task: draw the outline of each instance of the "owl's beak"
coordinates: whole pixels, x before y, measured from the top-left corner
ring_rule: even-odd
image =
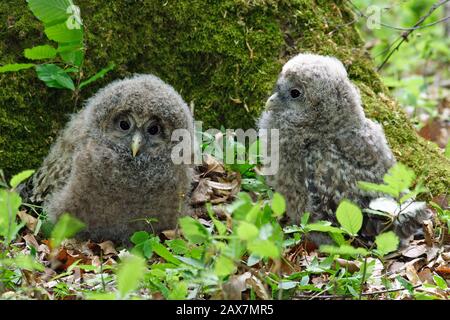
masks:
[[[133,137],[132,140],[131,149],[133,157],[137,157],[135,156],[138,154],[140,149],[142,145],[143,138],[140,132],[136,132]]]
[[[276,93],[271,96],[270,96],[265,105],[266,110],[270,110],[273,109],[274,100],[277,98],[277,93]]]

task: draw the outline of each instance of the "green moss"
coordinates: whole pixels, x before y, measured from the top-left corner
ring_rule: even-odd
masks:
[[[415,169],[417,173],[426,175],[429,188],[436,194],[448,189],[450,177],[448,164],[436,148],[417,137],[405,116],[389,99],[384,97],[387,92],[373,68],[372,62],[362,47],[360,36],[349,22],[353,20],[352,12],[346,8],[343,1],[315,0],[225,0],[219,1],[187,0],[167,1],[147,0],[139,1],[121,0],[108,2],[97,0],[76,0],[85,23],[87,50],[84,72],[88,77],[113,61],[118,67],[106,77],[83,91],[79,101],[83,101],[108,82],[135,73],[154,73],[175,87],[188,102],[195,104],[195,117],[205,122],[204,127],[248,128],[253,126],[264,105],[283,63],[291,56],[299,52],[312,52],[336,56],[344,62],[352,79],[360,86],[368,115],[383,123],[390,142],[398,158]],[[70,92],[46,88],[36,77],[33,70],[0,76],[0,167],[11,173],[27,168],[38,168],[54,137],[67,120],[66,115],[74,110],[74,100]],[[27,9],[25,1],[1,0],[0,8],[0,64],[25,61],[22,57],[22,49],[46,42],[40,24]]]

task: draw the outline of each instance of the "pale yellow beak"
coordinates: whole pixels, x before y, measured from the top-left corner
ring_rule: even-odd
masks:
[[[131,149],[133,157],[137,157],[136,156],[139,152],[139,151],[142,146],[143,138],[140,132],[136,132],[133,137],[132,140]]]
[[[276,93],[269,97],[269,98],[266,102],[265,106],[266,110],[271,110],[273,107],[273,102],[276,98],[277,97],[277,93]]]

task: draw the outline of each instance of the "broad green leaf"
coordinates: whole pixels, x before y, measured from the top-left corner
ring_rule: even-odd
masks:
[[[159,243],[156,239],[152,241],[152,247],[153,251],[161,257],[165,259],[167,262],[172,263],[176,265],[178,265],[181,263],[164,245],[160,243]]]
[[[78,219],[71,216],[67,213],[64,213],[59,219],[52,231],[51,235],[52,241],[52,245],[55,247],[59,246],[64,239],[70,238],[80,231],[85,228],[85,224]]]
[[[0,67],[0,73],[10,72],[14,72],[19,71],[24,69],[28,69],[33,67],[36,65],[32,64],[17,63],[15,64],[8,64]]]
[[[401,163],[398,163],[392,167],[383,178],[384,182],[388,185],[395,189],[396,193],[394,196],[397,197],[402,192],[410,187],[414,181],[415,177],[414,171],[410,169]]]
[[[40,46],[37,46],[29,49],[25,49],[24,52],[24,56],[28,59],[34,60],[49,59],[55,58],[57,53],[57,50],[53,47],[49,45],[44,45]]]
[[[319,222],[307,224],[304,229],[305,229],[306,232],[316,231],[317,232],[324,232],[339,233],[343,233],[343,230],[340,229],[335,227],[331,226],[331,223],[328,221],[317,221]]]
[[[171,240],[166,240],[165,242],[172,251],[176,254],[182,255],[187,253],[189,250],[189,249],[186,242],[184,240],[180,239],[175,239]]]
[[[415,177],[414,171],[410,169],[401,163],[397,163],[384,175],[383,180],[385,184],[376,184],[368,182],[358,182],[359,187],[364,190],[371,191],[381,192],[393,196],[394,198],[398,198],[400,194],[406,190],[411,186],[414,181]]]
[[[383,256],[393,251],[397,250],[399,243],[399,239],[397,235],[392,231],[391,231],[380,234],[376,237],[375,242],[377,246],[377,251]]]
[[[53,64],[45,64],[36,66],[36,70],[37,72],[38,78],[45,82],[48,87],[52,87],[54,88],[75,90],[75,86],[72,79],[70,77],[63,69]]]
[[[286,209],[286,203],[284,197],[280,194],[276,192],[275,192],[272,199],[272,209],[275,217],[281,216],[285,211]]]
[[[279,283],[278,287],[279,289],[288,290],[296,287],[299,283],[300,282],[294,281],[283,281]]]
[[[167,296],[167,299],[172,300],[181,300],[186,299],[188,292],[188,283],[185,281],[178,281],[180,282],[176,282],[173,287],[172,290],[170,290]]]
[[[229,275],[233,273],[236,269],[236,267],[233,261],[229,258],[223,255],[222,255],[216,260],[215,264],[215,268],[214,271],[216,275],[220,277],[224,277]]]
[[[366,249],[362,248],[355,248],[349,245],[343,244],[345,245],[338,246],[340,247],[329,245],[323,245],[319,247],[320,252],[326,253],[334,255],[349,255],[351,256],[362,255],[364,256],[369,254],[369,253]]]
[[[115,64],[111,63],[108,67],[104,68],[97,73],[96,74],[85,81],[81,82],[79,86],[79,89],[81,89],[87,85],[88,85],[98,80],[99,79],[104,77],[107,73],[115,68]]]
[[[27,179],[34,174],[35,171],[33,170],[25,170],[14,176],[12,178],[10,181],[10,185],[13,189],[15,188],[21,183]]]
[[[438,275],[434,275],[433,278],[434,281],[439,288],[443,290],[447,290],[448,288],[447,282],[443,278]]]
[[[257,239],[248,243],[247,247],[250,252],[261,257],[278,258],[279,258],[280,254],[280,250],[279,249],[272,241],[268,240],[261,240]]]
[[[225,235],[227,228],[221,221],[215,218],[211,203],[207,203],[206,206],[207,211],[209,216],[213,222],[215,227],[220,235]]]
[[[251,254],[248,258],[247,262],[247,266],[251,267],[252,266],[260,262],[261,261],[261,257],[259,257],[259,256],[255,254]]]
[[[261,210],[261,203],[259,202],[252,206],[252,207],[247,213],[245,217],[245,220],[252,223],[255,223],[261,215],[262,211]]]
[[[0,189],[0,236],[4,237],[8,242],[14,239],[17,233],[24,224],[17,225],[16,221],[16,216],[22,201],[19,195],[15,192],[11,192],[4,189]]]
[[[34,259],[33,256],[20,254],[13,258],[0,260],[0,266],[8,266],[31,271],[35,270],[40,271],[44,271],[45,267]]]
[[[240,239],[246,241],[251,240],[257,237],[258,237],[259,231],[257,227],[253,224],[245,221],[240,221],[237,230],[237,234]]]
[[[343,200],[339,205],[336,212],[336,217],[342,228],[352,236],[356,236],[358,232],[362,228],[363,217],[362,213],[359,207],[347,200]]]
[[[59,43],[58,49],[58,53],[62,60],[68,64],[73,65],[79,68],[81,65],[84,59],[84,54],[83,43],[77,42],[73,42],[75,43]],[[66,72],[70,72],[67,69]]]
[[[60,21],[66,21],[70,15],[69,9],[73,4],[72,0],[27,0],[30,9],[37,18],[46,24],[48,24]]]
[[[183,235],[187,238],[186,239],[195,244],[200,244],[205,242],[209,240],[210,235],[207,229],[199,222],[191,217],[186,216],[179,219],[179,221]]]
[[[136,245],[145,241],[149,239],[150,237],[150,235],[145,231],[137,231],[139,232],[135,232],[130,239],[132,243]]]
[[[143,278],[146,268],[145,261],[141,257],[135,256],[131,256],[124,260],[119,267],[117,274],[118,291],[121,299],[126,298],[127,295],[138,288],[140,280]]]
[[[80,29],[68,29],[66,22],[59,24],[46,27],[44,31],[49,39],[59,43],[82,43],[83,39],[83,31]]]

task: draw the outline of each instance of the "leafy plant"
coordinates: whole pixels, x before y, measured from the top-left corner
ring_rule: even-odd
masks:
[[[82,69],[85,52],[83,26],[79,8],[70,0],[27,0],[29,8],[33,13],[44,25],[44,32],[49,40],[53,41],[57,46],[47,44],[25,49],[24,52],[24,57],[30,60],[37,61],[42,61],[46,60],[48,62],[42,64],[34,63],[18,63],[8,64],[0,67],[0,73],[9,72],[15,72],[26,69],[35,68],[38,78],[44,82],[48,87],[60,89],[67,89],[73,91],[77,94],[82,88],[101,78],[116,66],[112,63],[89,78],[84,80]]]

